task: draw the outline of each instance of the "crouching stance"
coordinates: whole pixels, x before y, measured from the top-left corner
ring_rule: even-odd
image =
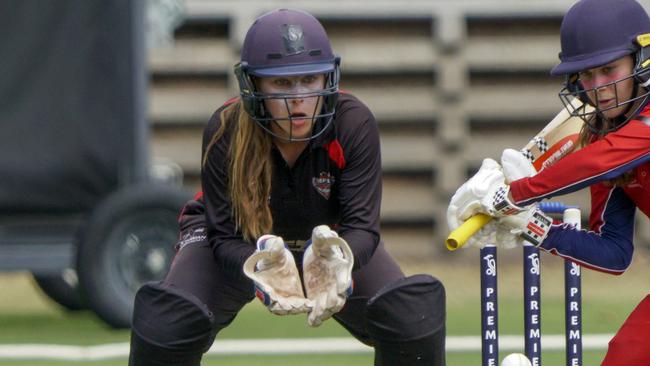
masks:
[[[360,341],[375,348],[375,366],[437,366],[445,364],[445,292],[442,283],[427,274],[406,277],[385,250],[378,231],[381,194],[381,163],[377,125],[369,109],[353,95],[339,92],[340,58],[334,55],[323,26],[309,13],[285,9],[273,11],[258,18],[248,31],[235,72],[241,95],[227,102],[214,113],[205,130],[203,142],[202,182],[203,194],[187,204],[180,217],[181,233],[176,257],[164,282],[145,284],[136,294],[129,365],[199,365],[202,355],[209,349],[219,331],[229,325],[243,306],[256,296],[273,314],[281,315],[308,313],[308,325],[316,327],[332,317]]]

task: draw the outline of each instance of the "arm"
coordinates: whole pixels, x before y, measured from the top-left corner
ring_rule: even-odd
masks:
[[[212,147],[208,155],[208,159],[202,169],[201,175],[205,206],[208,231],[208,239],[216,259],[222,266],[227,273],[236,276],[243,275],[242,269],[245,260],[255,252],[255,245],[244,241],[240,233],[236,232],[228,191],[228,147],[229,135],[227,132],[219,142]],[[220,124],[218,111],[212,117],[204,132],[203,141],[203,152]]]
[[[600,183],[592,187],[592,208],[590,220],[590,226],[593,231],[577,230],[567,225],[554,225],[540,248],[569,259],[589,268],[607,273],[621,275],[629,266],[632,258],[633,248],[632,240],[634,231],[635,205],[627,196],[621,188],[606,187]]]
[[[535,176],[518,180],[511,183],[511,194],[515,204],[523,206],[554,196],[561,195],[573,192],[598,182],[614,178],[650,160],[650,126],[640,120],[633,120],[619,130],[606,135],[604,139],[593,142],[582,149],[565,157],[551,167],[542,170]]]
[[[345,116],[339,125],[341,141],[346,162],[346,166],[342,169],[339,198],[341,210],[341,219],[338,233],[350,246],[354,256],[354,270],[358,269],[367,263],[377,247],[380,239],[379,228],[379,221],[382,187],[380,145],[377,125],[373,115],[365,106],[358,102],[350,108],[346,108],[340,112]]]

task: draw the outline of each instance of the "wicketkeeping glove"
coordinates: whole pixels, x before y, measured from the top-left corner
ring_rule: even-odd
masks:
[[[351,274],[354,262],[353,256],[349,246],[346,241],[339,237],[337,233],[331,230],[328,226],[323,225],[313,228],[311,242],[305,251],[303,259],[303,273],[307,297],[312,301],[313,307],[308,316],[308,322],[310,326],[317,326],[342,309],[347,298],[352,292],[353,286]]]
[[[305,298],[302,288],[299,273],[293,255],[286,247],[281,237],[270,235],[265,235],[257,240],[257,251],[244,262],[244,274],[253,280],[255,285],[256,295],[272,313],[279,315],[295,314],[308,312],[311,308],[311,301]]]

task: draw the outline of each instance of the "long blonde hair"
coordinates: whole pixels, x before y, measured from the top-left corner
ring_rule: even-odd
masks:
[[[261,129],[245,110],[242,101],[238,101],[226,107],[220,114],[221,126],[214,134],[205,150],[202,163],[205,166],[210,151],[215,144],[220,141],[229,125],[233,124],[228,153],[229,193],[231,201],[232,213],[236,227],[242,234],[245,240],[253,242],[260,236],[271,232],[273,223],[269,202],[272,170],[271,154],[272,140],[270,135]]]

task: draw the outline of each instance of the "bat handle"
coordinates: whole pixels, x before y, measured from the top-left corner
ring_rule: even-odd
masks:
[[[446,240],[446,246],[448,250],[453,251],[461,247],[466,243],[468,239],[489,222],[492,218],[491,216],[483,214],[474,215],[449,234]]]

